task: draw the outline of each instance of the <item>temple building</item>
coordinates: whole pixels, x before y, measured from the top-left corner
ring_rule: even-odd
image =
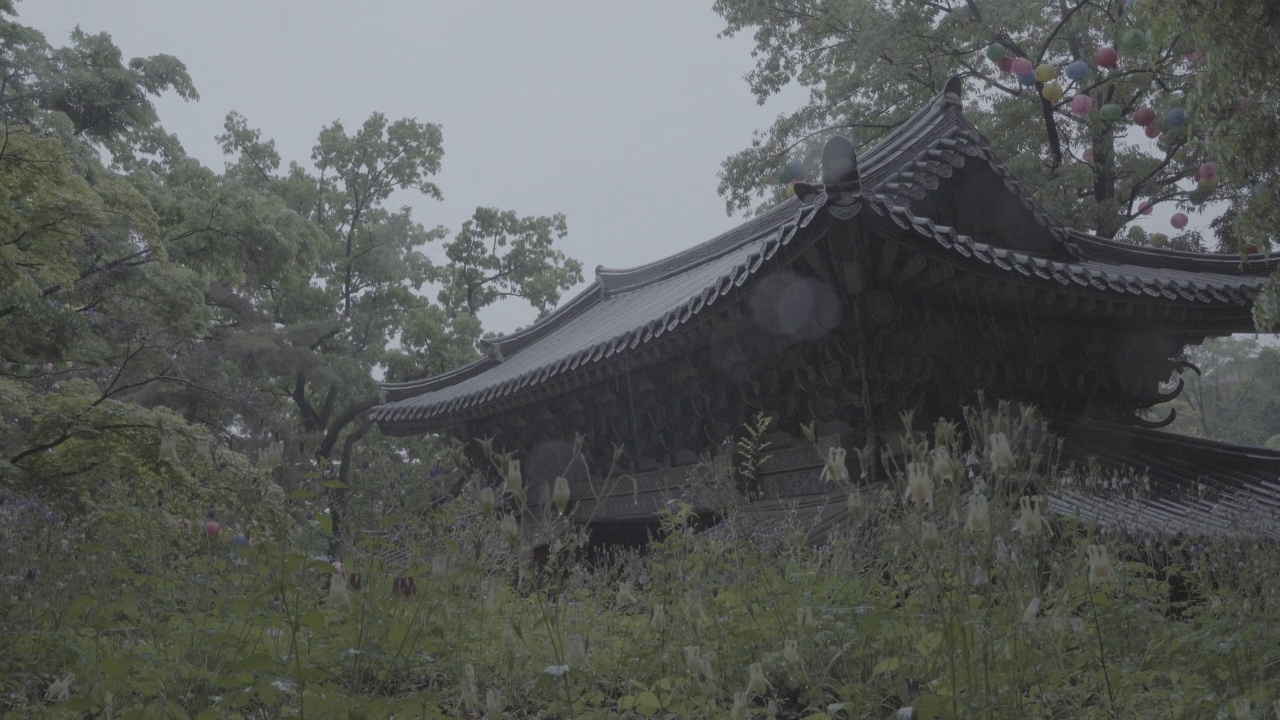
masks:
[[[929,424],[984,399],[1034,403],[1064,442],[1062,456],[1080,464],[1131,470],[1149,478],[1149,492],[1128,506],[1069,492],[1050,492],[1051,508],[1108,522],[1200,531],[1230,531],[1246,512],[1276,519],[1280,504],[1280,452],[1167,434],[1143,413],[1180,391],[1185,348],[1211,337],[1253,331],[1252,301],[1277,262],[1267,257],[1191,253],[1115,242],[1066,227],[1013,176],[962,112],[961,83],[955,78],[929,104],[860,156],[850,142],[835,137],[825,147],[820,182],[796,184],[796,197],[714,239],[640,268],[597,271],[595,281],[582,293],[527,329],[486,343],[487,356],[455,371],[417,381],[384,385],[386,402],[372,412],[384,433],[441,433],[469,442],[491,436],[497,448],[522,456],[529,486],[545,486],[562,473],[574,436],[583,435],[589,467],[598,474],[610,467],[615,444],[625,448],[621,467],[632,479],[600,499],[581,472],[570,477],[579,512],[601,526],[651,523],[665,501],[698,480],[691,467],[725,454],[726,444],[760,411],[774,418],[770,458],[759,474],[760,505],[807,505],[836,522],[844,507],[818,479],[821,458],[800,438],[802,425],[811,421],[824,444],[891,447],[905,410]],[[1280,538],[1280,519],[1264,526],[1263,533]]]

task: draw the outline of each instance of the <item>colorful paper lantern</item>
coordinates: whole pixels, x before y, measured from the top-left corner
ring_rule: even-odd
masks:
[[[1072,111],[1081,116],[1087,115],[1092,111],[1094,104],[1093,99],[1088,95],[1081,94],[1074,97],[1072,103]]]
[[[1153,207],[1149,201],[1144,201],[1139,205],[1139,210],[1142,215],[1151,215]]]
[[[1148,107],[1144,107],[1135,111],[1133,118],[1135,124],[1144,127],[1149,127],[1155,122],[1156,116],[1155,111]]]
[[[1152,246],[1158,248],[1166,246],[1168,241],[1168,236],[1163,233],[1154,233],[1149,236],[1149,241]]]
[[[1054,66],[1047,64],[1042,64],[1035,68],[1035,75],[1038,82],[1047,82],[1056,79],[1059,75],[1059,70]]]
[[[1100,110],[1100,114],[1105,120],[1113,122],[1119,119],[1122,113],[1122,108],[1119,104],[1113,103],[1108,103],[1103,105]]]
[[[247,536],[243,533],[237,533],[233,539],[233,543],[237,546],[243,547],[248,545],[248,540]]]
[[[1087,64],[1081,60],[1077,60],[1067,65],[1065,72],[1066,78],[1078,83],[1082,81],[1088,76],[1089,68]]]
[[[1086,148],[1083,153],[1083,159],[1087,162],[1092,162],[1094,158],[1094,148]]]
[[[1185,214],[1180,212],[1173,215],[1170,220],[1170,224],[1176,229],[1183,229],[1189,224],[1189,217]]]
[[[787,172],[794,178],[803,178],[805,174],[805,166],[800,160],[791,160],[786,165]]]
[[[795,181],[793,181],[788,184],[784,194],[786,198],[791,198],[796,196],[795,185]]]
[[[1042,90],[1042,96],[1052,104],[1056,104],[1064,96],[1064,91],[1062,87],[1056,83],[1051,82],[1045,84]]]
[[[1160,133],[1159,129],[1156,125],[1152,124],[1145,127],[1144,133],[1148,139],[1149,138],[1154,139],[1158,137]]]
[[[1199,175],[1201,179],[1208,180],[1216,179],[1216,162],[1204,162],[1199,169]]]
[[[1256,197],[1265,193],[1268,187],[1268,183],[1264,180],[1258,182],[1251,186],[1250,191],[1251,195]]]
[[[1172,108],[1166,115],[1166,121],[1169,126],[1176,128],[1182,128],[1189,124],[1189,116],[1184,108]]]
[[[1131,29],[1121,38],[1120,49],[1127,53],[1136,53],[1145,50],[1147,46],[1147,37],[1145,32],[1139,29]]]
[[[997,62],[1002,58],[1006,56],[1008,52],[1006,48],[1001,43],[993,43],[986,48],[986,57],[993,62]]]
[[[1141,227],[1134,225],[1129,228],[1127,232],[1128,237],[1132,240],[1138,240],[1144,237],[1146,233]]]
[[[214,520],[209,520],[205,526],[205,530],[208,537],[213,538],[217,537],[221,530],[220,523]]]
[[[1024,57],[1019,57],[1014,60],[1012,68],[1013,72],[1019,76],[1031,74],[1034,72],[1034,67],[1031,61]]]
[[[999,59],[996,64],[1000,70],[1006,73],[1012,72],[1013,66],[1015,59],[1012,55],[1006,55]]]
[[[1118,63],[1118,53],[1114,47],[1104,47],[1099,50],[1095,58],[1095,64],[1100,67],[1114,69]]]
[[[1034,72],[1025,74],[1018,75],[1018,80],[1020,85],[1029,87],[1035,85],[1036,83]]]

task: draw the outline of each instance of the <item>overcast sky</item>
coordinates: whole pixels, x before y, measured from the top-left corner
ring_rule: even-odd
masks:
[[[523,215],[566,213],[570,232],[563,249],[583,262],[589,282],[596,266],[628,267],[656,260],[719,234],[741,220],[728,217],[715,188],[720,161],[749,144],[753,130],[767,127],[778,113],[798,107],[800,93],[759,108],[742,77],[752,67],[751,38],[717,39],[722,24],[708,0],[539,0],[535,2],[467,0],[380,0],[364,3],[330,0],[29,0],[18,3],[19,21],[43,31],[54,45],[64,45],[72,28],[109,33],[126,57],[168,53],[184,61],[202,98],[194,104],[169,96],[158,102],[163,125],[182,140],[188,152],[217,170],[225,162],[214,140],[228,111],[237,110],[276,144],[284,159],[307,163],[319,128],[338,118],[352,129],[374,111],[441,124],[446,156],[438,180],[446,199],[441,203],[422,198],[411,200],[420,222],[457,229],[479,204],[513,210]],[[534,312],[507,306],[485,316],[487,329],[508,332],[532,320]]]

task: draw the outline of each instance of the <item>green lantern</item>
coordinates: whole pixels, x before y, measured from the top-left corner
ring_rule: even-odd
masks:
[[[1100,113],[1103,119],[1113,123],[1121,117],[1122,112],[1122,108],[1119,104],[1111,103],[1107,103],[1102,106]]]
[[[1000,43],[994,43],[986,48],[986,57],[992,62],[997,62],[1008,53],[1007,49]]]
[[[1147,37],[1144,31],[1137,29],[1133,29],[1125,33],[1121,40],[1121,49],[1127,53],[1136,53],[1145,50],[1147,46]]]

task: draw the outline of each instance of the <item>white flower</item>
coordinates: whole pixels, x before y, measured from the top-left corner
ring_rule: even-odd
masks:
[[[329,590],[327,604],[330,607],[346,606],[350,604],[350,594],[346,578],[342,575],[336,574],[331,574],[330,579]]]
[[[1039,614],[1041,603],[1039,598],[1035,597],[1030,602],[1024,612],[1022,618],[1023,622],[1028,625],[1033,625],[1036,618]]]
[[[519,497],[523,497],[523,480],[519,460],[510,460],[506,469],[505,478],[504,491],[514,496]]]
[[[1253,720],[1251,700],[1242,698],[1232,701],[1232,713],[1234,720]]]
[[[500,531],[501,535],[507,544],[514,547],[520,544],[520,531],[513,516],[505,516],[500,523]]]
[[[812,607],[798,607],[796,613],[798,627],[802,630],[808,630],[813,629],[816,625],[812,609]]]
[[[939,483],[957,483],[964,478],[964,467],[957,459],[953,458],[946,447],[935,447],[930,454],[932,465],[933,478]]]
[[[479,697],[476,679],[475,665],[469,664],[464,667],[464,676],[462,680],[460,689],[462,705],[469,711],[474,710],[478,707],[479,701]]]
[[[832,481],[846,483],[850,480],[846,462],[846,450],[839,447],[830,447],[820,476],[820,482],[827,482]]]
[[[496,689],[489,689],[486,691],[485,706],[486,715],[492,720],[501,717],[505,709],[505,705],[502,700],[502,696],[500,691]]]
[[[567,653],[568,659],[568,663],[571,667],[584,668],[588,667],[589,663],[585,640],[581,635],[571,635],[568,639]]]
[[[795,666],[799,664],[800,660],[798,649],[798,642],[792,638],[784,641],[783,657],[788,664]]]
[[[1037,535],[1046,529],[1041,508],[1042,500],[1039,496],[1033,497],[1024,496],[1019,498],[1020,510],[1020,515],[1013,528],[1014,531],[1024,535]]]
[[[206,440],[200,440],[195,445],[195,455],[202,461],[207,463],[212,460],[212,451],[210,441]]]
[[[766,694],[772,687],[765,677],[761,663],[754,663],[749,666],[749,679],[747,687],[747,692],[754,695],[762,696]]]
[[[913,706],[906,706],[900,708],[895,715],[895,720],[911,720],[915,717]]]
[[[550,665],[544,671],[553,678],[558,679],[567,674],[570,670],[570,665]]]
[[[54,702],[60,702],[68,699],[71,685],[75,678],[75,674],[68,674],[68,675],[51,683],[46,692],[45,699]]]
[[[1105,546],[1089,545],[1086,549],[1089,571],[1089,580],[1090,584],[1107,581],[1114,579],[1114,571],[1109,559]]]
[[[554,484],[554,489],[552,495],[552,503],[557,510],[559,514],[563,515],[567,507],[570,500],[570,490],[567,478],[560,476],[555,479]]]
[[[732,706],[730,710],[730,720],[745,720],[749,717],[747,704],[749,695],[745,693],[734,693]]]
[[[657,628],[661,628],[665,626],[667,622],[667,618],[664,606],[660,604],[653,606],[651,618],[651,625]]]
[[[481,512],[487,515],[491,514],[496,506],[496,497],[493,488],[485,487],[480,489],[477,495],[477,501]]]
[[[1007,437],[1002,431],[990,435],[988,439],[987,458],[993,470],[999,474],[1007,473],[1014,468],[1015,460]]]
[[[289,693],[294,689],[295,685],[291,680],[285,679],[277,679],[271,683],[272,687],[273,687],[280,692],[285,693]]]
[[[968,498],[968,510],[965,525],[967,531],[973,533],[987,533],[990,529],[990,518],[988,501],[983,494],[975,493]]]
[[[904,502],[910,502],[932,506],[933,501],[934,485],[927,466],[923,463],[907,463],[907,488],[904,498]]]
[[[632,590],[632,586],[630,582],[622,581],[620,584],[616,599],[619,606],[624,606],[636,603],[638,600]]]
[[[857,490],[853,490],[849,492],[847,499],[847,513],[856,521],[860,521],[866,516],[866,504],[861,492]]]

